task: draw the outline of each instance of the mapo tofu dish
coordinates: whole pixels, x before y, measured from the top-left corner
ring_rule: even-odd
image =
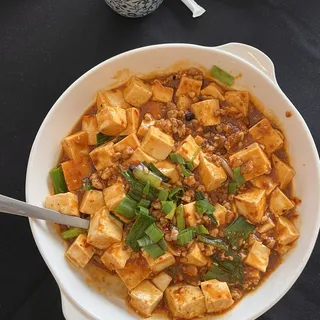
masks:
[[[249,92],[232,89],[235,77],[215,65],[209,74],[194,68],[166,76],[144,80],[134,76],[125,84],[115,89],[98,92],[95,103],[86,111],[71,133],[62,140],[62,153],[57,167],[51,170],[52,192],[45,200],[46,207],[68,215],[78,216],[90,220],[89,230],[60,226],[61,237],[69,244],[65,256],[76,267],[84,269],[89,262],[106,272],[118,275],[128,289],[128,301],[132,308],[143,317],[165,310],[170,318],[188,319],[210,313],[221,313],[231,308],[247,293],[257,288],[279,264],[283,255],[291,249],[300,234],[294,224],[297,214],[295,210],[298,200],[293,197],[292,182],[295,172],[289,163],[284,132],[256,106]]]

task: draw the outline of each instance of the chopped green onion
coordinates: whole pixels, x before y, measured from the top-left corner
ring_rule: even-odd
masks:
[[[165,251],[167,251],[168,247],[168,246],[165,240],[164,239],[163,237],[157,244]]]
[[[231,86],[234,83],[235,79],[234,77],[222,69],[215,65],[214,65],[211,70],[211,75],[218,80],[223,83],[227,85],[227,86]]]
[[[155,223],[152,223],[145,231],[146,235],[150,236],[148,237],[154,242],[152,243],[156,243],[162,239],[164,235],[164,233],[157,227]]]
[[[189,170],[185,168],[185,166],[181,164],[180,166],[182,173],[185,177],[188,177],[192,175],[192,171],[191,173]]]
[[[81,190],[84,191],[88,191],[93,189],[93,187],[89,179],[87,178],[86,177],[83,181]]]
[[[241,246],[243,241],[247,241],[249,236],[255,229],[255,225],[253,225],[247,222],[244,218],[240,216],[225,229],[224,234],[226,238],[227,238],[231,246],[236,248],[237,249]]]
[[[177,207],[176,212],[176,216],[177,226],[179,230],[184,230],[185,228],[185,223],[184,208],[182,204],[181,204]]]
[[[208,272],[204,277],[205,280],[216,279],[220,281],[231,283],[238,283],[242,284],[244,280],[243,266],[241,262],[241,256],[232,250],[228,249],[230,250],[225,251],[225,256],[231,256],[233,260],[226,259],[220,260],[218,256],[215,256],[216,262],[217,263],[213,263]]]
[[[191,171],[195,170],[194,169],[194,165],[193,167],[192,161],[190,161],[186,162],[186,164],[187,169],[189,169]]]
[[[150,182],[148,181],[147,180],[146,184],[143,189],[143,193],[144,195],[148,195],[149,194],[150,186]]]
[[[155,222],[155,219],[149,215],[140,214],[132,226],[126,237],[126,244],[128,245],[135,250],[139,250],[139,244],[138,246],[137,240],[143,238],[141,237],[145,236],[145,231],[151,224]]]
[[[108,136],[103,134],[103,133],[99,133],[96,135],[97,139],[97,145],[99,146],[113,139],[114,137],[112,136]]]
[[[165,252],[161,247],[156,244],[151,244],[149,245],[148,245],[143,248],[151,257],[151,258],[156,259],[164,254],[165,254]]]
[[[146,208],[142,206],[137,206],[135,210],[135,212],[138,216],[140,214],[149,215],[149,210]]]
[[[237,183],[235,182],[229,182],[228,185],[228,194],[235,194],[237,189]]]
[[[207,199],[203,199],[201,200],[197,200],[195,204],[196,210],[201,215],[205,213],[208,214],[212,214],[214,212],[214,208],[213,205],[211,205]]]
[[[170,192],[168,197],[169,199],[170,200],[177,201],[183,197],[184,191],[182,188],[178,187],[174,187],[171,192]]]
[[[203,193],[199,191],[196,191],[195,194],[195,199],[198,200],[202,200],[206,199]]]
[[[167,200],[169,192],[167,189],[162,189],[159,191],[158,198],[160,201],[164,201]]]
[[[211,237],[213,236],[207,235],[200,235],[199,238],[200,241],[206,244],[211,245],[219,249],[226,250],[228,250],[229,247],[228,246],[222,239]]]
[[[162,211],[166,216],[164,217],[171,220],[173,218],[176,208],[176,203],[172,201],[161,201],[162,205]]]
[[[75,227],[61,233],[62,238],[65,240],[77,237],[78,236],[83,233],[84,233],[84,229],[79,228]]]
[[[186,163],[184,159],[184,158],[179,155],[174,153],[170,153],[169,156],[170,160],[175,163],[179,164],[183,164],[184,165]]]
[[[147,166],[149,169],[150,170],[156,175],[161,178],[163,182],[169,182],[170,180],[170,178],[165,175],[152,163],[148,163],[148,164],[144,162],[142,163]]]
[[[64,176],[61,166],[57,168],[53,169],[49,173],[52,180],[53,185],[55,194],[64,193],[68,191]]]
[[[190,228],[186,229],[185,229],[179,232],[177,239],[177,243],[180,245],[184,245],[190,242],[194,238],[195,234],[194,230]]]
[[[237,187],[241,186],[241,185],[245,184],[246,181],[245,180],[241,173],[241,171],[240,167],[236,167],[238,168],[234,168],[233,171],[234,179],[237,185]]]
[[[141,164],[140,165],[135,167],[132,172],[133,172],[134,177],[139,180],[145,182],[149,182],[151,186],[156,187],[154,188],[159,188],[161,184],[162,180],[159,176],[156,175],[148,169],[149,168]]]
[[[196,233],[198,235],[205,234],[209,234],[209,232],[203,225],[199,225],[194,227],[193,228],[193,229]]]
[[[140,247],[144,247],[151,244],[155,244],[154,243],[147,235],[141,238],[142,239],[137,240],[137,242]]]
[[[138,202],[141,201],[141,194],[136,192],[136,191],[132,189],[128,192],[127,196]]]
[[[138,204],[139,207],[143,207],[148,208],[151,202],[150,200],[145,199],[141,199]]]
[[[137,202],[127,196],[125,196],[118,206],[114,209],[115,212],[129,219],[131,219],[135,217],[135,210],[137,206]]]

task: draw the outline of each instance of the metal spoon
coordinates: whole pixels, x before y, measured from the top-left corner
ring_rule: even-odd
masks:
[[[77,217],[65,215],[55,211],[39,207],[32,205],[26,203],[0,194],[0,212],[16,215],[28,217],[35,218],[52,222],[70,226],[83,228],[88,230],[89,224],[88,220]]]

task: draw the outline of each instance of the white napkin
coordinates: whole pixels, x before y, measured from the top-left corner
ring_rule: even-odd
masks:
[[[193,0],[180,0],[192,11],[193,15],[193,19],[194,18],[201,16],[206,10],[199,5]]]

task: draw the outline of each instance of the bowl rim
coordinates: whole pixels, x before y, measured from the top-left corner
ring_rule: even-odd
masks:
[[[286,101],[294,111],[300,124],[306,135],[306,139],[309,140],[312,151],[312,156],[319,159],[318,151],[310,131],[301,114],[281,89],[275,80],[266,74],[260,69],[242,57],[234,53],[229,52],[222,49],[224,45],[211,47],[193,44],[181,43],[170,43],[166,44],[161,44],[145,46],[124,52],[103,61],[87,71],[73,82],[59,97],[48,112],[39,129],[34,140],[29,156],[26,175],[25,191],[26,193],[26,202],[31,203],[29,200],[30,196],[30,188],[31,178],[30,170],[39,138],[50,120],[50,116],[55,110],[56,105],[77,85],[106,64],[129,55],[158,48],[158,47],[167,48],[182,48],[191,47],[201,49],[209,49],[216,50],[234,59],[239,60],[257,73],[263,79],[271,84],[273,90],[276,90]],[[274,295],[264,307],[253,316],[256,318],[263,314],[273,306],[284,296],[297,280],[309,260],[317,239],[320,227],[320,214],[318,214],[315,224],[317,227],[315,231],[309,239],[309,245],[302,258],[303,262],[298,270],[295,270],[294,275],[285,287],[281,289],[281,293]],[[70,293],[67,287],[60,281],[55,273],[50,261],[37,239],[37,233],[35,229],[37,219],[29,218],[29,222],[33,237],[40,253],[45,262],[56,281],[59,288],[79,310],[93,319],[102,320],[82,306]],[[320,163],[318,160],[316,163],[318,181],[320,181]],[[320,198],[317,205],[318,209],[318,213],[320,213]],[[259,51],[262,52],[254,47],[245,45]],[[235,44],[244,45],[240,43],[227,43],[230,44]]]

